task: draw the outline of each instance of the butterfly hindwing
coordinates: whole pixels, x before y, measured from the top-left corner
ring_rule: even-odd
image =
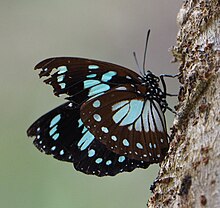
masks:
[[[120,155],[125,155],[129,158],[152,163],[161,161],[165,155],[164,153],[167,151],[169,142],[167,136],[165,119],[160,105],[155,99],[148,99],[143,96],[147,94],[148,89],[144,87],[126,84],[128,85],[112,88],[112,90],[99,97],[94,98],[84,103],[81,107],[81,117],[84,123],[91,133],[112,151]]]
[[[106,148],[106,146],[104,145],[96,139],[91,143],[91,144],[87,150],[87,155],[84,157],[78,162],[74,162],[73,164],[76,170],[78,170],[87,174],[91,174],[99,176],[104,176],[108,175],[113,176],[119,173],[124,172],[130,172],[134,170],[136,168],[147,168],[150,164],[146,162],[142,161],[134,160],[130,159],[123,155],[119,155],[114,153]]]
[[[53,155],[56,159],[73,163],[74,167],[78,170],[87,174],[91,174],[99,176],[111,175],[112,176],[125,171],[129,172],[138,167],[142,168],[146,168],[150,165],[148,163],[129,159],[127,157],[118,155],[109,150],[92,135],[84,125],[80,117],[79,109],[78,107],[69,102],[58,107],[44,115],[31,125],[27,132],[29,136],[35,137],[34,144],[41,151]]]

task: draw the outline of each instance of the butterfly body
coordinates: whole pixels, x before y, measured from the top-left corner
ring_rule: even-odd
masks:
[[[126,171],[130,172],[138,167],[143,168],[147,168],[150,164],[160,162],[164,157],[168,148],[169,142],[167,135],[164,113],[167,107],[166,94],[159,86],[160,79],[148,70],[144,76],[141,76],[131,70],[115,64],[89,59],[61,57],[47,59],[39,63],[35,68],[40,70],[39,77],[47,77],[44,82],[52,86],[56,96],[66,93],[68,102],[58,107],[41,117],[31,125],[27,132],[29,136],[35,136],[34,144],[37,148],[47,154],[51,154],[57,159],[73,163],[75,169],[88,174],[93,174],[98,176],[113,175]]]

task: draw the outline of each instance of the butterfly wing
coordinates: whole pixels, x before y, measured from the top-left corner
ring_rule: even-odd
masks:
[[[68,102],[54,109],[41,117],[31,125],[27,132],[28,136],[35,137],[34,144],[39,150],[47,154],[53,155],[56,159],[73,163],[75,169],[85,173],[100,176],[110,175],[112,176],[124,171],[131,171],[138,167],[142,168],[146,168],[150,165],[148,163],[129,159],[127,157],[118,155],[109,150],[92,135],[84,125],[80,117],[79,108],[70,102]]]
[[[54,94],[58,96],[62,94],[67,94],[70,101],[80,104],[84,102],[88,99],[92,97],[101,95],[115,86],[120,84],[131,83],[141,83],[142,78],[136,73],[124,67],[115,64],[94,60],[89,59],[77,58],[60,57],[58,58],[50,58],[43,61],[36,65],[35,69],[40,69],[41,71],[39,75],[41,77],[47,77],[45,83],[52,85],[54,90]]]
[[[156,99],[150,99],[145,96],[150,90],[144,86],[129,84],[121,86],[116,87],[99,97],[96,97],[84,103],[81,107],[81,118],[85,125],[93,135],[109,149],[119,155],[124,155],[128,158],[152,163],[159,162],[163,159],[168,148],[168,143],[169,143],[166,130],[166,125],[164,115],[161,107],[159,103]]]

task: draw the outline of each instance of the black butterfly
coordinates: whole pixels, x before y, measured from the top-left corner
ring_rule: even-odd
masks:
[[[68,102],[54,109],[41,117],[31,125],[27,132],[28,136],[35,136],[34,143],[37,148],[47,154],[52,154],[56,159],[73,163],[74,167],[78,170],[87,174],[93,174],[99,176],[111,175],[112,176],[124,171],[131,171],[138,167],[143,168],[147,168],[150,164],[162,161],[168,149],[169,143],[169,138],[167,135],[164,113],[168,107],[166,100],[166,87],[162,78],[163,90],[159,87],[160,78],[156,76],[150,71],[144,72],[142,76],[124,67],[115,64],[94,60],[79,58],[60,57],[47,59],[39,63],[35,68],[40,70],[40,77],[48,77],[44,82],[52,86],[54,90],[54,95],[68,94],[67,98]]]

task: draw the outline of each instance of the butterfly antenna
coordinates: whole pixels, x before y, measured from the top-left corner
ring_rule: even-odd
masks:
[[[150,28],[147,33],[146,41],[145,46],[144,55],[143,66],[143,70],[144,76],[146,74],[146,70],[145,66],[147,53],[147,49],[150,32]]]
[[[137,57],[135,52],[133,52],[133,54],[136,64],[141,75],[143,75],[142,71],[141,70],[138,62]]]

